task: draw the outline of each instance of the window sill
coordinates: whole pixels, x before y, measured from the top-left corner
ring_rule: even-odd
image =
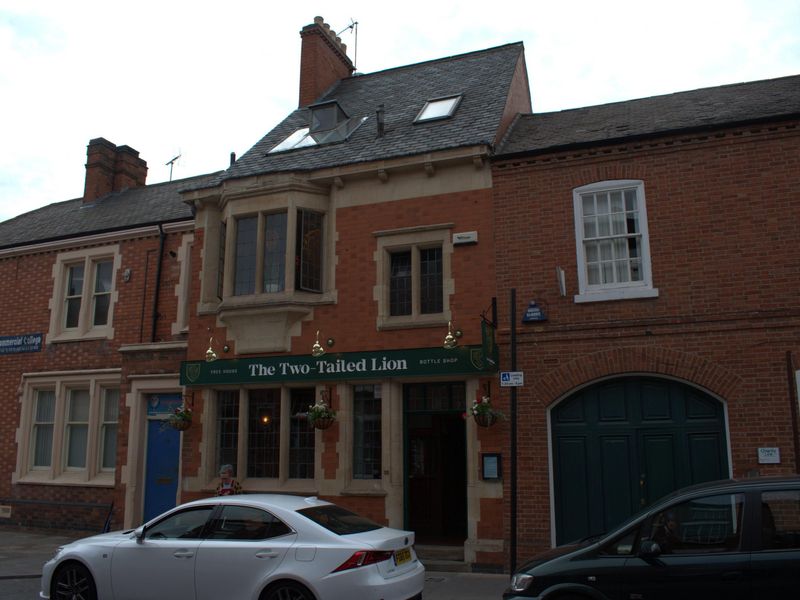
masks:
[[[427,315],[387,316],[378,316],[377,329],[381,330],[404,329],[447,326],[449,319],[446,313],[438,313]]]
[[[94,329],[84,333],[76,331],[65,331],[54,334],[50,332],[47,336],[47,343],[57,343],[77,341],[85,341],[103,339],[113,339],[114,335],[114,329],[110,328]]]
[[[55,478],[51,477],[49,472],[43,471],[31,471],[17,479],[15,483],[26,484],[79,487],[114,487],[115,483],[114,472],[106,472],[98,474],[91,480],[84,479],[86,473],[78,472],[72,472],[64,473]]]
[[[387,491],[380,489],[370,489],[351,486],[344,489],[340,492],[342,496],[350,496],[373,497],[383,497],[387,496]]]
[[[599,302],[620,300],[653,298],[660,296],[658,288],[643,287],[625,288],[610,289],[587,292],[574,296],[574,303],[580,303]]]
[[[290,480],[285,480],[266,478],[249,478],[240,481],[244,493],[285,493],[309,495],[317,495],[318,491],[315,479],[301,480],[292,479]]]

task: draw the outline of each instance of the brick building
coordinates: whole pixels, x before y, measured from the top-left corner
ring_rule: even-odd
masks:
[[[127,483],[129,406],[139,389],[168,392],[180,399],[179,368],[186,355],[188,315],[189,249],[193,236],[192,212],[177,192],[181,186],[202,181],[209,176],[146,187],[147,166],[135,150],[97,138],[88,143],[84,196],[24,214],[0,224],[0,280],[2,284],[0,327],[2,343],[0,446],[0,504],[5,522],[99,530],[112,513],[112,505],[122,510]]]
[[[506,424],[485,428],[464,416],[474,401],[498,393],[491,321],[495,286],[490,153],[516,115],[531,110],[522,44],[513,44],[364,75],[355,73],[344,46],[320,18],[303,29],[299,107],[224,172],[159,186],[144,186],[144,176],[125,179],[131,161],[146,168],[134,150],[94,139],[88,147],[86,198],[49,206],[0,225],[2,281],[19,282],[18,292],[4,294],[4,335],[42,333],[40,344],[3,356],[3,475],[0,494],[8,522],[99,528],[110,514],[110,527],[133,526],[182,501],[215,493],[220,465],[232,464],[245,492],[284,492],[329,497],[383,523],[417,530],[419,544],[454,545],[459,561],[498,570],[504,562],[502,483],[480,460],[500,454]],[[338,413],[329,429],[310,427],[305,412],[322,401]],[[176,408],[192,410],[192,426],[181,431],[168,425]],[[12,312],[24,298],[32,298],[25,312]]]
[[[159,185],[145,185],[146,165],[135,150],[97,138],[88,145],[85,197],[48,206],[0,224],[0,324],[0,522],[93,529],[134,526],[181,502],[215,493],[220,465],[232,464],[245,492],[281,492],[326,497],[389,525],[416,530],[418,544],[456,547],[451,557],[475,569],[499,569],[551,545],[607,527],[674,487],[708,478],[797,471],[798,459],[795,372],[799,317],[793,290],[799,260],[792,249],[797,217],[790,195],[798,182],[798,77],[744,84],[549,114],[532,114],[523,47],[513,44],[364,75],[354,73],[344,46],[319,17],[303,30],[299,107],[225,171]],[[509,417],[488,427],[464,414],[485,397]],[[512,391],[498,386],[497,368],[524,371],[525,385]],[[336,411],[334,420],[311,427],[305,413],[321,402]],[[180,408],[193,412],[188,429],[169,426]],[[512,503],[512,465],[518,489]]]
[[[800,77],[787,77],[553,113],[521,115],[494,157],[493,180],[502,369],[508,368],[515,349],[518,369],[524,371],[525,386],[518,389],[518,556],[606,529],[674,488],[708,479],[796,473],[799,465],[796,372],[800,347],[800,318],[796,290],[800,259],[795,249],[800,211],[795,192],[800,182]],[[512,347],[509,318],[512,290],[517,300],[515,341]]]

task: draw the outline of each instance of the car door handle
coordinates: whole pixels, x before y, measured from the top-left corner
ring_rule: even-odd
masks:
[[[738,571],[731,572],[727,572],[722,574],[722,581],[734,581],[738,580],[742,577],[742,573]]]
[[[194,554],[194,552],[189,550],[178,550],[173,553],[174,557],[179,558],[192,558]]]
[[[273,558],[278,557],[278,553],[274,551],[270,550],[263,550],[258,552],[254,555],[258,558]]]

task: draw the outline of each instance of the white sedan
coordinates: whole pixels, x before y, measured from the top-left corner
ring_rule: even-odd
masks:
[[[333,600],[355,598],[359,600],[417,600],[422,598],[425,570],[415,554],[413,532],[384,527],[324,500],[286,495],[253,494],[204,499],[184,504],[133,530],[103,534],[75,541],[58,549],[54,557],[43,566],[41,598],[80,600],[141,600],[145,599],[196,600],[245,599],[256,600]]]

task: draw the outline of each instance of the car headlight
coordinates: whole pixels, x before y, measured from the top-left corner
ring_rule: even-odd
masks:
[[[56,559],[63,551],[65,547],[66,546],[59,546],[55,551],[51,559],[52,560]]]
[[[532,582],[534,578],[532,575],[525,573],[518,573],[513,575],[510,585],[510,589],[515,592],[522,592],[526,590]]]

